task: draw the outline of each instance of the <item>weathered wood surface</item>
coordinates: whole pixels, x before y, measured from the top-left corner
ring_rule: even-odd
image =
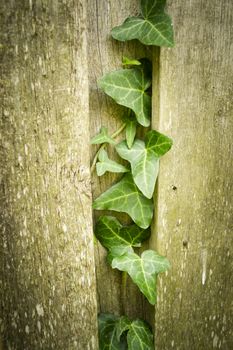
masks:
[[[139,2],[135,0],[125,2],[113,0],[98,0],[100,1],[88,0],[89,16],[89,37],[88,41],[89,55],[90,104],[90,118],[91,136],[95,135],[100,131],[100,127],[104,126],[108,127],[110,134],[118,129],[122,123],[121,116],[122,118],[126,110],[119,106],[110,98],[105,95],[97,86],[97,81],[103,74],[117,69],[121,69],[121,64],[123,55],[132,58],[151,57],[151,48],[145,47],[136,41],[125,43],[118,42],[111,38],[110,32],[113,27],[122,23],[126,17],[139,13]],[[112,312],[118,314],[126,314],[130,317],[138,317],[147,318],[148,313],[145,308],[147,304],[136,286],[131,281],[129,277],[127,281],[127,293],[125,298],[122,298],[121,279],[121,273],[115,270],[106,264],[106,253],[99,243],[96,246],[96,265],[99,311],[104,312]],[[94,173],[93,178],[93,194],[94,198],[111,186],[119,177],[109,173],[99,178]],[[115,213],[122,223],[129,223],[128,217]],[[113,158],[117,156],[110,150],[109,156]],[[97,148],[92,146],[93,157]],[[96,211],[95,218],[102,214]],[[119,136],[119,140],[125,136],[123,134]],[[112,213],[106,212],[107,216]]]
[[[167,276],[159,279],[158,300],[156,319],[156,349],[203,350],[218,349],[233,350],[233,237],[232,233],[233,223],[233,191],[232,187],[233,169],[233,152],[232,145],[233,123],[233,68],[232,64],[233,50],[233,0],[220,1],[216,0],[210,1],[200,0],[194,1],[170,1],[169,11],[174,21],[176,42],[176,48],[162,50],[160,60],[160,131],[172,136],[174,143],[173,150],[162,160],[158,186],[159,190],[156,232],[157,236],[157,245],[159,252],[167,255],[173,265]]]
[[[0,328],[4,335],[5,349],[17,350],[86,349],[97,350],[96,302],[90,180],[89,163],[89,143],[88,80],[86,29],[86,2],[81,0],[73,1],[33,1],[14,0],[9,2],[1,1],[1,63],[2,115],[0,123],[1,195],[0,210],[1,214],[0,253]]]

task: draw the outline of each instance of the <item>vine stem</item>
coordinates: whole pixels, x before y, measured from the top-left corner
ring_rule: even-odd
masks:
[[[92,175],[95,169],[95,167],[100,151],[106,147],[107,143],[103,143],[98,150],[95,155],[93,159],[93,161],[91,167],[91,173]],[[126,127],[126,123],[122,124],[120,128],[115,131],[111,136],[111,138],[115,139],[125,128]]]

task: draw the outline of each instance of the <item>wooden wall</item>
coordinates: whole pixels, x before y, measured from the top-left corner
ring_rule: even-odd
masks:
[[[158,187],[158,208],[154,232],[157,242],[157,249],[168,256],[172,266],[167,276],[159,279],[158,302],[156,310],[156,339],[157,349],[220,349],[229,350],[233,348],[233,202],[233,146],[232,142],[233,126],[233,5],[232,1],[179,0],[169,2],[169,11],[174,21],[176,44],[174,49],[162,49],[160,57],[159,130],[173,137],[174,143],[173,149],[162,161]]]
[[[174,21],[176,48],[162,50],[145,47],[137,42],[121,43],[110,38],[111,27],[120,24],[127,16],[139,13],[139,1],[101,0],[74,1],[70,0],[23,1],[15,0],[1,5],[2,38],[1,77],[3,88],[0,153],[2,168],[1,176],[0,291],[0,331],[4,330],[5,349],[82,349],[97,350],[96,302],[100,312],[110,312],[135,318],[139,317],[149,321],[155,332],[156,350],[205,350],[218,349],[229,350],[233,348],[233,267],[232,260],[233,248],[232,191],[233,162],[232,158],[233,106],[232,100],[233,84],[233,1],[178,0],[168,1],[168,10]],[[171,270],[158,279],[158,304],[152,308],[128,277],[126,297],[121,296],[121,274],[106,265],[106,253],[99,243],[95,244],[95,271],[93,246],[89,161],[89,130],[92,137],[105,125],[111,133],[119,127],[125,111],[98,89],[97,81],[104,73],[120,68],[123,55],[133,58],[148,57],[153,60],[153,127],[173,138],[174,147],[162,160],[155,198],[156,207],[150,242],[142,248],[152,247],[168,257],[172,266]],[[118,179],[115,175],[108,174],[98,179],[95,173],[92,178],[92,192],[94,199]],[[118,215],[120,221],[127,223],[129,219],[126,215]],[[68,311],[60,318],[63,304]],[[94,222],[101,213],[94,212]],[[111,148],[110,156],[118,159]],[[97,149],[92,146],[92,159]],[[95,288],[95,272],[97,283],[97,295]]]
[[[232,133],[232,50],[233,27],[232,4],[230,0],[224,2],[199,0],[193,1],[173,1],[168,2],[168,10],[174,21],[176,47],[171,49],[153,49],[153,127],[173,138],[174,146],[172,150],[161,162],[161,169],[155,197],[156,209],[151,240],[149,246],[168,256],[173,268],[159,280],[158,301],[156,308],[150,307],[129,282],[126,300],[121,299],[121,282],[119,273],[108,268],[105,263],[105,253],[100,245],[96,244],[96,263],[99,311],[120,313],[125,312],[132,317],[141,317],[151,321],[155,317],[155,328],[156,344],[158,349],[208,349],[217,348],[230,349],[232,345],[232,301],[233,297],[232,278],[232,174],[232,144],[230,140]],[[143,48],[138,42],[120,43],[113,41],[109,34],[112,27],[120,23],[127,15],[138,12],[137,1],[131,1],[123,4],[119,1],[99,1],[91,7],[89,36],[94,40],[90,42],[90,78],[91,134],[95,135],[102,125],[108,126],[111,132],[118,126],[121,109],[98,89],[96,83],[97,79],[106,72],[119,68],[123,54],[133,57],[152,56],[152,48]],[[100,179],[93,177],[93,192],[94,198],[117,179],[111,175],[107,175]]]
[[[0,121],[0,159],[1,165],[0,190],[0,331],[4,333],[5,348],[13,350],[80,349],[96,350],[98,346],[97,331],[96,283],[95,278],[93,234],[92,235],[91,184],[89,162],[89,115],[88,110],[89,96],[88,79],[86,2],[81,0],[71,1],[41,1],[13,0],[9,2],[1,2],[1,107],[2,115]]]

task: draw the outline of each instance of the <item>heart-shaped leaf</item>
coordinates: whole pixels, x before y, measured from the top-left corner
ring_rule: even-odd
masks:
[[[121,256],[125,254],[132,253],[134,253],[134,251],[132,247],[130,246],[124,245],[120,245],[118,246],[114,246],[108,251],[107,258],[107,262],[111,265],[114,258],[117,257]]]
[[[99,338],[99,349],[102,350],[126,350],[127,348],[126,339],[122,337],[118,341],[117,336],[116,327],[116,323],[119,319],[120,318],[111,314],[101,314],[98,316]]]
[[[116,333],[118,341],[120,341],[120,339],[122,335],[125,331],[129,330],[131,326],[131,322],[127,316],[123,316],[119,318],[116,323]]]
[[[132,321],[126,316],[119,317],[112,314],[101,314],[98,316],[99,332],[99,346],[100,350],[120,350],[124,349],[135,350],[150,350],[154,349],[153,342],[153,336],[150,328],[147,323],[139,319]],[[127,338],[126,335],[126,331],[127,333]]]
[[[102,127],[99,134],[98,134],[91,139],[91,144],[104,144],[102,143],[116,144],[115,140],[112,139],[108,134],[108,129],[106,127]]]
[[[107,95],[111,97],[119,104],[129,108],[133,110],[139,123],[146,127],[150,125],[151,111],[151,97],[147,94],[146,90],[151,86],[151,73],[150,75],[151,68],[147,65],[151,66],[148,60],[144,60],[142,66],[136,67],[137,68],[125,69],[111,72],[103,76],[99,81],[99,85]]]
[[[158,273],[166,271],[170,265],[166,257],[161,256],[153,250],[147,250],[142,253],[141,257],[134,253],[130,252],[118,257],[115,257],[112,262],[112,267],[128,273],[134,282],[139,288],[141,292],[145,295],[149,302],[154,305],[156,302],[156,276]]]
[[[144,228],[148,228],[152,220],[153,214],[153,201],[147,198],[140,192],[138,188],[135,184],[132,177],[131,173],[127,173],[121,181],[114,185],[109,189],[98,197],[93,204],[93,208],[99,210],[112,210],[120,212],[126,212],[139,227]]]
[[[120,222],[114,217],[110,216],[101,216],[98,221],[95,228],[95,234],[97,238],[104,247],[110,250],[114,247],[124,246],[129,247],[137,247],[141,246],[141,242],[147,239],[150,235],[150,230],[146,229],[146,230],[141,228],[136,225],[126,226],[122,226]]]
[[[146,134],[145,140],[145,144],[143,141],[137,139],[134,143],[131,149],[128,148],[126,142],[124,141],[117,145],[116,149],[119,155],[124,159],[130,162],[133,176],[135,182],[138,187],[147,198],[152,198],[156,181],[158,175],[159,167],[159,158],[167,152],[171,148],[172,144],[172,140],[166,136],[156,131],[152,130]]]
[[[142,14],[138,17],[131,17],[127,18],[123,24],[112,29],[111,33],[114,38],[121,41],[125,41],[135,39],[137,39],[141,42],[146,45],[150,45],[170,47],[174,45],[173,33],[173,29],[170,17],[164,12],[166,0],[141,0],[141,8]]]
[[[130,350],[153,350],[154,348],[153,340],[153,336],[151,331],[148,325],[144,322],[140,320],[136,320],[131,323],[131,325],[127,334],[127,338],[128,348]]]
[[[107,152],[103,149],[102,149],[99,154],[98,159],[101,161],[97,162],[96,167],[97,175],[100,176],[104,175],[107,171],[109,172],[122,173],[130,171],[124,166],[114,161],[109,159],[108,156]]]

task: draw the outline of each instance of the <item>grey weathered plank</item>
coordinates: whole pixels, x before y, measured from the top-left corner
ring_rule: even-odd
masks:
[[[87,58],[86,2],[81,0],[73,1],[20,1],[14,0],[9,2],[1,2],[1,51],[2,115],[0,123],[1,194],[0,272],[0,329],[3,330],[6,349],[70,349],[97,349],[96,298],[95,283],[89,157],[88,67]]]
[[[233,191],[232,187],[233,163],[232,135],[233,131],[233,68],[232,64],[233,50],[233,4],[232,0],[220,1],[189,1],[170,1],[169,11],[174,21],[176,37],[176,47],[172,49],[162,49],[160,60],[160,112],[159,130],[173,137],[174,143],[173,149],[162,161],[159,179],[157,223],[155,229],[157,236],[157,247],[160,253],[166,254],[171,261],[172,267],[167,276],[159,278],[158,299],[156,318],[156,339],[157,349],[177,349],[182,350],[193,349],[220,349],[229,350],[233,348],[233,267],[232,263],[233,245],[232,229],[233,225]]]

